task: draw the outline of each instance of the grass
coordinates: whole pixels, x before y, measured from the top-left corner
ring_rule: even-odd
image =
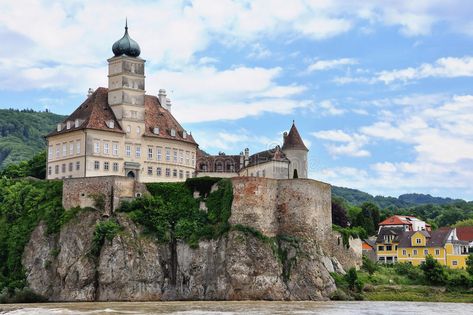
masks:
[[[473,303],[473,292],[463,291],[453,291],[455,292],[448,291],[443,287],[436,287],[417,285],[378,285],[370,287],[368,292],[365,290],[364,294],[365,300],[374,301],[402,301],[425,302],[445,302],[468,303]]]

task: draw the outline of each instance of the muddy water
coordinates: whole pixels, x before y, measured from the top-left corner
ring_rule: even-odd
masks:
[[[246,314],[251,315],[296,314],[301,315],[324,314],[334,315],[357,314],[375,315],[380,314],[419,314],[423,315],[432,314],[441,314],[446,315],[450,314],[461,315],[473,314],[473,304],[453,303],[397,302],[370,302],[366,301],[356,302],[272,302],[253,301],[249,302],[138,302],[70,303],[22,304],[0,305],[0,314],[17,315],[29,314],[48,315],[60,315],[64,314],[71,315],[104,314],[108,315],[115,314],[163,314],[186,315],[201,315],[205,314],[216,315],[233,315]]]

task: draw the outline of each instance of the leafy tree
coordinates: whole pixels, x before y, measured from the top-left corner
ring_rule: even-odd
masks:
[[[473,218],[471,218],[469,219],[461,220],[456,222],[453,226],[454,227],[473,227]]]
[[[33,156],[29,161],[23,161],[17,164],[10,164],[2,170],[0,172],[0,176],[3,176],[11,178],[19,178],[28,176],[43,179],[46,177],[46,151],[42,151]]]
[[[348,226],[348,222],[347,211],[344,204],[342,199],[340,198],[336,197],[332,198],[332,223],[339,226],[343,227],[347,227]]]
[[[356,269],[352,267],[353,268],[350,268],[345,276],[345,278],[348,284],[348,288],[353,291],[356,292],[361,292],[363,288],[363,283],[358,277],[358,275]]]
[[[424,273],[425,279],[429,282],[434,285],[441,285],[445,284],[446,278],[445,270],[443,266],[434,258],[430,255],[426,255],[426,260],[422,263],[420,267],[421,269]]]
[[[468,273],[472,276],[473,276],[473,252],[471,255],[470,253],[466,261],[466,265],[467,265],[466,269]]]
[[[361,207],[361,211],[357,215],[355,222],[355,226],[359,226],[364,228],[368,235],[373,235],[376,233],[380,218],[380,212],[378,207],[374,203],[368,202],[364,202]]]
[[[362,258],[362,268],[368,272],[371,275],[379,269],[379,268],[378,264],[370,259],[365,255],[363,255]]]

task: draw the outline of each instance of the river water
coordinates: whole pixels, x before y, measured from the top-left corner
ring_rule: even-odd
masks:
[[[19,304],[0,305],[0,314],[17,315],[31,314],[46,315],[85,315],[92,314],[96,315],[127,314],[162,314],[185,315],[238,315],[242,314],[249,315],[266,315],[293,314],[304,315],[321,314],[334,315],[357,314],[366,315],[389,314],[395,315],[400,314],[418,314],[422,315],[435,314],[449,314],[462,315],[473,314],[473,304],[455,303],[396,302],[372,302],[368,301],[352,302],[273,302],[249,301],[247,302],[137,302],[69,303]]]

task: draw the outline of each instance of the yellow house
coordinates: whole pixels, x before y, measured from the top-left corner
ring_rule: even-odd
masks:
[[[392,264],[398,262],[398,250],[399,238],[401,234],[405,231],[403,227],[392,227],[384,226],[380,228],[377,236],[375,249],[376,251],[377,261],[380,263]]]
[[[399,235],[399,241],[397,249],[397,262],[409,262],[416,266],[422,263],[427,255],[430,255],[443,265],[453,268],[465,268],[468,255],[468,243],[463,241],[458,240],[455,229],[451,228],[442,228],[433,232],[423,231],[408,231]]]

